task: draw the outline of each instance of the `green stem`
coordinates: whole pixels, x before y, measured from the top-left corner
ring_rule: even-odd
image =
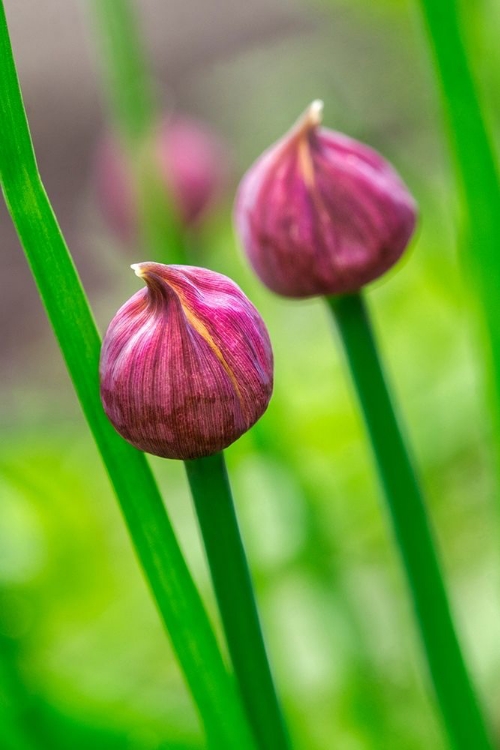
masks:
[[[260,747],[267,750],[284,750],[290,747],[266,652],[249,570],[236,516],[223,454],[219,453],[210,457],[184,462],[191,489],[225,631],[230,653],[244,702]]]
[[[185,234],[163,176],[159,171],[157,152],[157,129],[160,119],[146,53],[134,7],[130,0],[94,0],[93,7],[101,44],[101,53],[104,85],[111,118],[128,162],[133,179],[141,244],[151,253],[151,258],[160,262],[186,264],[188,256]]]
[[[142,38],[138,28],[139,20],[132,4],[129,0],[93,0],[94,12],[100,32],[106,100],[109,104],[115,125],[123,140],[131,146],[135,146],[149,136],[152,126],[157,120],[157,111],[154,92]]]
[[[106,418],[99,399],[98,368],[100,345],[99,335],[85,294],[38,172],[10,42],[3,1],[0,0],[0,13],[0,176],[4,196],[84,412],[112,482],[136,550],[210,740],[218,748],[251,747],[236,691],[224,664],[212,629],[197,590],[186,565],[152,474],[144,456],[119,437]]]
[[[469,63],[460,11],[462,5],[456,0],[419,0],[441,87],[442,103],[448,126],[448,137],[465,218],[467,257],[482,302],[485,326],[489,339],[492,366],[485,369],[488,378],[493,379],[488,384],[494,406],[493,416],[496,430],[497,452],[500,448],[500,306],[497,301],[500,287],[500,184],[496,156],[488,130],[476,84]]]
[[[492,750],[492,745],[468,674],[455,629],[434,542],[421,491],[394,410],[381,366],[367,312],[360,294],[327,299],[338,327],[375,458],[381,483],[387,502],[395,534],[408,580],[418,623],[436,693],[452,747],[458,750]]]

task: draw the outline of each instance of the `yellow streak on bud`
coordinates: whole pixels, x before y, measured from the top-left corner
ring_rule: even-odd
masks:
[[[203,322],[194,312],[187,302],[183,293],[176,284],[169,281],[169,285],[173,287],[178,297],[187,320],[191,327],[204,339],[218,359],[229,378],[234,388],[244,414],[246,414],[246,410],[238,383],[235,375],[226,360],[221,350],[214,340],[209,331]]]
[[[311,104],[299,119],[292,130],[293,136],[298,139],[298,152],[299,166],[305,182],[306,186],[310,188],[314,187],[314,169],[311,152],[308,140],[308,136],[311,131],[320,125],[322,120],[323,104],[322,100],[315,100]]]
[[[314,168],[309,144],[306,138],[302,138],[299,143],[299,166],[305,183],[307,187],[312,188],[314,185]]]
[[[235,375],[226,360],[221,350],[216,343],[205,325],[187,304],[185,299],[181,292],[176,288],[176,292],[180,300],[185,315],[192,328],[204,339],[218,359],[229,378],[234,388],[244,414],[246,411],[239,386]]]
[[[236,377],[226,360],[221,350],[216,343],[205,325],[195,313],[186,301],[186,298],[181,289],[170,278],[168,281],[164,279],[165,283],[172,287],[176,294],[182,307],[186,318],[190,326],[204,339],[218,359],[229,378],[234,388],[244,414],[247,412]],[[143,263],[130,265],[137,276],[147,281],[148,275],[148,271],[147,264]]]

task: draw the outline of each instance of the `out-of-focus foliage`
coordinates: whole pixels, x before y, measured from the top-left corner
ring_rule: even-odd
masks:
[[[455,197],[443,146],[433,78],[418,18],[408,3],[295,2],[275,4],[297,22],[289,31],[242,44],[184,81],[178,104],[211,121],[231,143],[238,175],[318,95],[325,100],[325,123],[370,143],[394,162],[417,197],[421,212],[420,229],[406,260],[367,293],[388,368],[421,467],[461,633],[482,696],[492,715],[500,697],[500,655],[496,646],[500,617],[498,598],[498,530],[487,412],[483,390],[481,341],[477,337],[466,275],[462,275],[456,252]],[[242,260],[232,233],[229,202],[196,239],[201,263],[233,277],[256,304],[269,326],[276,357],[276,394],[263,420],[228,451],[228,463],[276,675],[297,748],[305,750],[444,749],[399,566],[379,499],[370,458],[326,312],[319,301],[282,301],[261,288]],[[47,330],[41,343],[29,343],[29,364],[14,352],[5,363],[0,451],[0,734],[7,750],[81,748],[150,750],[201,748],[201,738],[195,715],[134,558],[116,504]],[[89,292],[102,328],[137,285],[128,263],[145,260],[144,249],[124,250],[101,228],[89,181],[78,197],[77,231],[81,264],[88,268]],[[170,461],[152,462],[193,570],[214,615],[215,610],[182,467]],[[484,64],[499,54],[492,43],[500,23],[498,12],[486,5],[473,13],[468,29],[485,75],[481,81],[493,109],[499,102],[498,66]],[[27,276],[17,304],[36,296]]]

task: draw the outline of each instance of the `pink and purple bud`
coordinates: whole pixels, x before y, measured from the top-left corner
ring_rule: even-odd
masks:
[[[235,207],[235,224],[244,249],[255,271],[265,285],[278,294],[296,298],[313,296],[353,293],[388,270],[400,258],[414,231],[417,205],[396,171],[374,150],[342,134],[320,127],[323,102],[315,101],[291,130],[260,157],[243,178],[238,191]]]
[[[229,170],[229,158],[226,149],[219,138],[205,125],[191,118],[176,116],[163,119],[155,135],[153,147],[161,181],[165,191],[165,202],[172,201],[179,221],[187,227],[195,226],[203,219],[223,192]],[[127,162],[118,142],[108,137],[101,143],[97,153],[96,178],[98,197],[106,220],[115,233],[124,241],[132,241],[137,231],[137,207],[134,198],[133,180]]]
[[[147,285],[123,305],[110,323],[103,342],[100,365],[101,397],[105,412],[116,430],[128,441],[141,450],[161,457],[187,460],[211,455],[227,447],[251,427],[266,410],[273,388],[273,354],[267,330],[257,310],[235,283],[224,275],[201,268],[145,262],[131,266]]]

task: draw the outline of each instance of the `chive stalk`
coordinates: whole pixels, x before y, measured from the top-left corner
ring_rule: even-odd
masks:
[[[226,636],[229,650],[245,706],[260,747],[264,750],[286,750],[290,747],[266,652],[249,569],[239,529],[223,453],[218,453],[208,457],[184,462],[186,469]]]
[[[442,105],[447,127],[447,133],[461,204],[465,230],[462,244],[467,275],[470,270],[481,302],[484,326],[489,342],[485,372],[492,405],[496,444],[497,471],[500,472],[500,306],[498,302],[498,290],[500,286],[500,266],[498,250],[500,243],[500,180],[495,152],[486,117],[472,69],[466,43],[467,34],[461,14],[466,10],[455,0],[420,0],[419,3],[440,86]]]
[[[438,702],[451,745],[455,750],[489,750],[493,748],[468,672],[457,636],[424,500],[390,395],[379,357],[367,310],[360,294],[327,298],[328,305],[337,325],[359,404],[370,439],[380,481],[387,504],[394,532],[406,574],[419,628]]]

